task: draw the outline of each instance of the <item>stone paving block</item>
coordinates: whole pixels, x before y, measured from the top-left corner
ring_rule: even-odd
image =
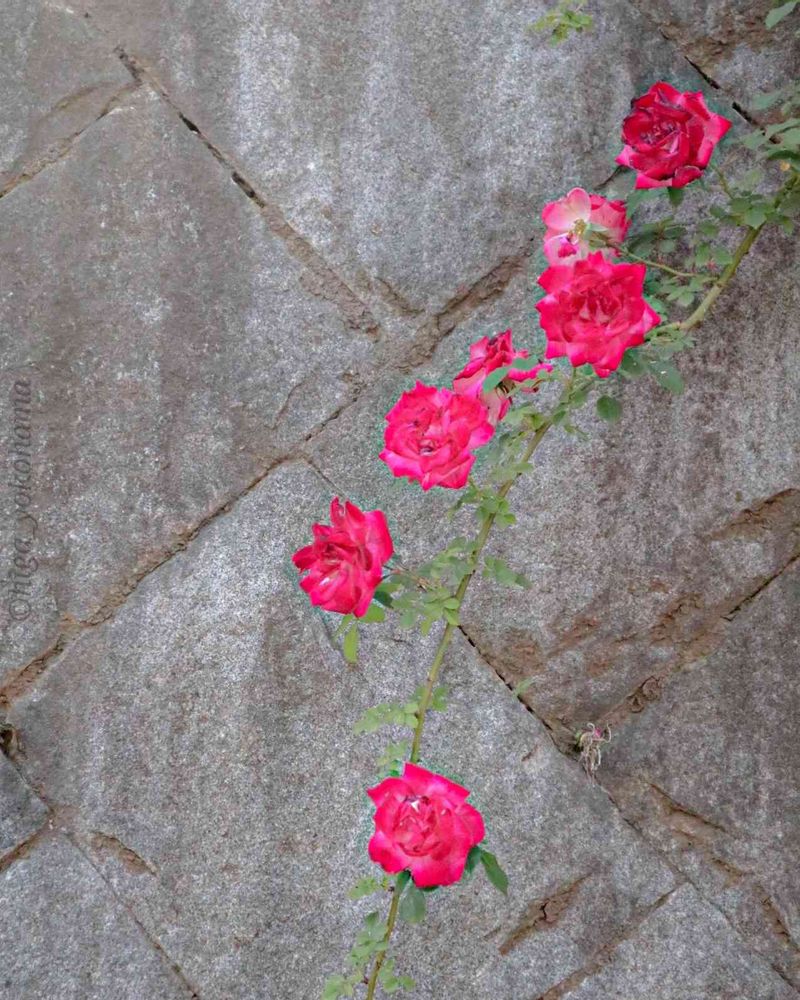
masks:
[[[597,185],[613,172],[620,125],[632,98],[662,76],[696,90],[704,82],[652,24],[627,3],[603,3],[592,35],[571,40],[555,52],[545,35],[531,31],[531,24],[553,5],[547,0],[488,0],[454,5],[446,0],[409,0],[401,5],[371,0],[340,5],[324,0],[265,5],[259,0],[202,0],[188,6],[175,0],[86,0],[94,23],[156,76],[187,116],[215,143],[359,293],[414,326],[422,313],[436,312],[511,255],[517,255],[534,233],[542,202],[578,183]]]
[[[534,680],[524,697],[554,726],[570,729],[600,715],[619,721],[659,696],[661,677],[713,649],[722,639],[725,616],[800,552],[800,468],[795,400],[800,390],[796,351],[800,293],[794,278],[798,257],[790,239],[775,237],[747,260],[719,311],[698,331],[696,348],[678,360],[688,388],[679,399],[649,381],[617,383],[609,390],[624,403],[621,422],[605,425],[587,408],[579,423],[592,435],[586,443],[552,431],[537,453],[538,473],[516,487],[510,498],[519,522],[513,532],[497,532],[490,550],[534,581],[532,590],[509,589],[481,580],[472,587],[461,619],[472,640],[509,681]],[[464,363],[471,340],[512,326],[516,341],[537,356],[542,347],[530,289],[537,267],[513,280],[503,296],[483,306],[441,342],[432,360],[402,378],[390,374],[307,445],[314,461],[338,489],[369,505],[382,505],[395,525],[402,561],[427,558],[449,529],[444,516],[455,491],[432,490],[426,495],[407,482],[394,480],[378,457],[385,410],[417,378],[446,386]],[[471,525],[463,518],[449,531],[464,533]]]
[[[47,818],[47,809],[31,791],[5,756],[0,752],[0,860],[42,828]]]
[[[0,899],[4,916],[0,924],[0,996],[5,1000],[165,1000],[191,1000],[193,994],[171,968],[167,958],[149,942],[86,859],[65,840],[60,838],[44,843],[0,873]]]
[[[262,215],[200,141],[159,98],[145,87],[82,134],[69,154],[0,201],[3,294],[0,303],[0,345],[4,366],[0,411],[9,452],[14,415],[13,383],[28,379],[32,413],[32,471],[26,473],[38,525],[31,553],[37,562],[31,614],[21,620],[0,606],[4,667],[11,669],[29,662],[79,621],[100,617],[123,598],[140,576],[185,541],[197,524],[242,491],[354,394],[354,371],[372,354],[373,339],[349,327],[332,304],[304,290],[305,268],[270,231]],[[5,584],[15,554],[17,483],[4,480],[0,574]]]
[[[376,756],[391,734],[355,737],[350,728],[368,705],[413,691],[427,668],[436,636],[412,646],[401,633],[365,628],[359,665],[349,668],[330,641],[330,621],[309,608],[288,559],[329,505],[329,486],[304,464],[285,464],[140,585],[113,619],[80,635],[11,712],[25,747],[25,772],[71,808],[77,834],[115,889],[206,1000],[317,996],[323,977],[338,970],[360,919],[373,902],[347,903],[346,889],[371,868],[366,858],[371,809],[363,790],[373,779]],[[421,1000],[458,994],[470,1000],[516,995],[521,984],[535,997],[580,968],[638,914],[675,886],[675,876],[620,817],[604,793],[556,750],[542,726],[515,700],[460,636],[450,652],[445,679],[452,689],[453,709],[431,718],[422,762],[465,780],[487,818],[490,840],[511,875],[511,890],[507,901],[480,877],[432,900],[426,928],[402,928],[402,963],[418,980]]]
[[[771,30],[766,28],[765,19],[768,12],[779,4],[770,0],[706,0],[701,5],[692,0],[630,0],[635,7],[650,18],[667,37],[674,40],[680,49],[698,68],[718,85],[724,88],[746,109],[751,109],[752,98],[759,93],[771,91],[783,86],[797,75],[799,58],[796,34],[798,18],[796,14]]]
[[[796,670],[800,652],[797,612],[800,596],[800,568],[796,562],[740,611],[726,628],[724,641],[713,655],[665,687],[661,700],[631,719],[619,733],[601,776],[628,817],[725,912],[750,942],[800,986],[800,879],[798,875],[800,794],[797,781],[797,748],[792,736],[800,708],[800,684]]]
[[[3,31],[0,40],[0,91],[4,98],[0,107],[0,192],[24,173],[33,172],[46,162],[59,156],[71,138],[101,114],[115,95],[131,83],[131,78],[107,43],[98,40],[80,15],[66,6],[40,0],[6,0],[3,9]]]
[[[623,940],[611,955],[609,963],[574,987],[546,995],[542,1000],[588,1000],[601,997],[637,1000],[792,1000],[797,993],[776,975],[765,963],[742,951],[741,942],[716,910],[703,902],[690,887],[684,886],[675,891],[664,903],[650,914],[633,935]]]

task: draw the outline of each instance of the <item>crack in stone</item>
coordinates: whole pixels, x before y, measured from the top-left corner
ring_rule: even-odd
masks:
[[[682,838],[685,845],[693,838],[704,859],[734,883],[750,875],[718,855],[708,844],[717,833],[728,834],[723,828],[678,803],[652,783],[647,783],[658,797],[661,810],[681,819],[669,825],[673,833]],[[595,785],[604,792],[622,822],[657,855],[664,865],[669,868],[681,883],[688,882],[708,904],[714,907],[746,947],[764,959],[781,979],[794,988],[796,984],[770,957],[751,947],[729,917],[695,880],[679,869],[662,847],[652,839],[626,811],[611,791],[602,782],[602,775],[595,777]],[[544,727],[558,751],[578,767],[574,746],[574,734],[559,720],[549,720],[540,716],[521,694],[514,696]],[[536,1000],[557,1000],[589,975],[599,970],[606,962],[602,961],[573,983],[572,976],[557,987],[561,992],[548,991]],[[514,688],[463,628],[459,626],[461,632],[486,665],[513,694]]]
[[[27,776],[16,758],[9,757],[10,762],[25,785],[47,810],[48,818],[42,827],[0,860],[0,873],[16,861],[26,857],[38,844],[61,835],[67,840],[74,850],[78,852],[92,868],[105,886],[111,897],[127,914],[146,941],[159,955],[187,991],[187,1000],[202,1000],[199,992],[188,979],[178,963],[170,956],[161,944],[136,915],[131,905],[119,895],[90,854],[82,845],[72,820],[78,811],[71,807],[54,805],[41,788],[36,786]],[[115,838],[105,838],[119,844],[124,850],[130,851]]]
[[[261,195],[228,155],[221,150],[178,106],[152,71],[118,45],[115,53],[137,83],[146,83],[172,110],[189,131],[193,133],[228,172],[232,180],[258,209],[271,232],[281,240],[290,254],[304,265],[306,271],[300,282],[308,292],[337,306],[350,328],[363,333],[377,342],[381,335],[380,325],[367,306],[321,256],[308,239],[295,230],[278,207]]]
[[[709,622],[708,627],[702,629],[688,640],[683,640],[685,647],[684,653],[663,669],[647,679],[615,706],[600,716],[601,723],[617,727],[631,716],[642,711],[651,703],[660,699],[664,686],[686,670],[704,663],[722,644],[727,636],[728,625],[780,576],[795,566],[800,558],[800,553],[795,553],[791,558],[770,575],[761,581],[732,607],[718,612]]]
[[[441,342],[477,308],[501,296],[514,277],[524,272],[525,265],[537,246],[539,237],[535,236],[528,240],[517,252],[507,256],[469,286],[456,292],[439,312],[426,321],[412,336],[411,342],[404,345],[403,359],[398,365],[397,371],[408,372],[430,360]]]
[[[44,824],[27,838],[5,854],[0,857],[0,873],[4,872],[16,862],[23,859],[28,856],[35,847],[42,841],[51,837],[53,833],[53,829],[50,817]]]
[[[560,752],[571,759],[575,759],[570,750],[574,748],[574,735],[560,720],[546,717],[539,714],[533,706],[522,695],[515,692],[515,685],[508,681],[501,670],[496,666],[474,638],[470,635],[463,624],[459,624],[458,629],[483,662],[511,693],[524,709],[542,725],[553,743]]]
[[[605,944],[594,952],[589,962],[539,996],[535,1000],[559,1000],[581,984],[588,978],[601,970],[612,958],[618,947],[635,935],[642,923],[669,901],[672,896],[684,883],[680,883],[665,893],[652,903],[635,911],[633,919],[627,922],[613,940]]]
[[[90,841],[91,847],[101,855],[106,854],[112,856],[124,866],[126,870],[134,874],[148,874],[156,877],[156,871],[136,852],[115,836],[98,831],[91,833]]]
[[[21,184],[31,180],[48,167],[65,158],[71,151],[80,136],[122,104],[126,97],[139,88],[139,83],[135,80],[118,89],[106,102],[95,117],[70,135],[54,141],[53,148],[20,169],[0,189],[0,200]],[[64,98],[53,110],[62,109],[63,101],[69,101],[71,98]],[[72,95],[72,99],[77,99],[78,95]]]
[[[725,830],[675,801],[651,782],[646,782],[657,810],[656,819],[668,827],[682,851],[693,848],[695,861],[703,861],[725,877],[727,887],[744,882],[753,889],[767,895],[752,879],[752,873],[741,869],[718,855],[716,841],[720,833],[726,834]],[[621,818],[676,875],[690,884],[705,902],[720,914],[748,951],[760,956],[782,980],[796,990],[798,984],[772,957],[753,945],[706,888],[690,873],[677,867],[662,844],[658,843],[641,825],[639,821],[631,817],[613,792],[604,783],[600,773],[597,783],[614,806]],[[797,948],[791,938],[786,941],[783,934],[778,933],[784,944],[797,953]],[[775,932],[775,921],[767,919],[767,925]]]
[[[532,901],[526,908],[520,921],[499,946],[499,951],[502,956],[506,956],[532,934],[550,929],[556,926],[572,903],[581,885],[591,877],[588,873],[562,886],[546,897]]]
[[[654,783],[649,780],[648,785],[667,821],[671,828],[682,835],[706,841],[715,839],[717,833],[729,834],[725,828],[673,799],[668,793]]]
[[[238,493],[226,500],[192,526],[174,537],[169,545],[135,571],[124,584],[118,585],[112,592],[87,619],[77,620],[68,615],[62,616],[62,627],[53,644],[44,652],[16,671],[0,689],[0,709],[7,710],[11,703],[24,694],[62,653],[85,632],[111,620],[144,580],[189,546],[207,526],[221,516],[228,514],[245,497],[252,492],[277,468],[292,461],[308,461],[303,451],[304,447],[357,400],[357,394],[340,406],[289,452],[274,460]]]

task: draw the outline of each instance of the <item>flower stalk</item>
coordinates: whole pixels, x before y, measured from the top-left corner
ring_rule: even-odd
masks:
[[[382,781],[366,791],[375,807],[368,857],[384,871],[383,879],[363,878],[349,896],[354,899],[389,888],[391,898],[385,923],[377,912],[368,914],[348,958],[349,972],[328,979],[321,1000],[337,1000],[366,985],[366,1000],[373,1000],[380,985],[387,993],[414,987],[410,977],[397,974],[388,952],[398,919],[416,923],[425,915],[425,892],[453,884],[482,864],[493,887],[505,893],[509,882],[495,856],[484,848],[484,817],[467,801],[469,790],[419,765],[428,713],[446,709],[447,689],[437,685],[470,583],[478,571],[504,586],[531,586],[523,575],[485,551],[494,527],[515,522],[506,499],[550,429],[558,424],[568,433],[586,436],[570,416],[617,369],[631,379],[647,373],[678,395],[684,387],[671,355],[693,343],[686,334],[704,321],[767,224],[778,223],[791,232],[800,176],[789,160],[800,152],[788,150],[785,167],[793,175],[772,198],[739,189],[758,185],[764,172],[752,171],[734,188],[719,174],[730,203],[726,210],[715,206],[698,231],[703,240],[713,240],[723,225],[746,230],[734,252],[700,241],[684,270],[657,260],[665,225],[645,226],[632,238],[639,255],[625,245],[630,221],[626,204],[575,188],[542,210],[546,231],[542,248],[549,265],[537,281],[547,294],[535,305],[547,344],[546,363],[513,346],[511,329],[471,344],[469,361],[448,388],[415,383],[387,414],[382,459],[395,476],[431,488],[465,490],[454,506],[474,505],[480,526],[472,539],[456,538],[417,570],[392,562],[394,549],[385,515],[333,499],[330,525],[314,524],[314,540],[293,557],[312,603],[342,615],[343,653],[350,662],[357,661],[359,625],[383,621],[389,609],[403,627],[418,626],[425,637],[436,623],[443,627],[424,681],[408,700],[373,706],[357,722],[355,732],[374,732],[384,726],[403,727],[411,738],[389,744],[380,759]],[[680,203],[682,188],[701,177],[730,122],[708,110],[701,94],[683,94],[661,81],[635,102],[623,126],[624,148],[617,161],[637,172],[637,188],[665,188],[671,204]],[[586,773],[593,776],[610,733],[589,723],[575,737]],[[562,383],[561,395],[549,415],[518,398],[548,382]],[[596,412],[604,420],[619,420],[623,407],[613,395],[598,395]],[[477,484],[471,470],[481,447],[485,456],[486,486]],[[670,302],[687,311],[703,296],[683,321],[663,321]],[[671,223],[664,252],[673,250],[686,227]],[[710,259],[723,268],[719,277],[703,269]],[[796,140],[788,122],[779,144]],[[767,140],[757,133],[752,149]],[[663,272],[647,278],[646,267]],[[762,158],[776,158],[772,147]]]

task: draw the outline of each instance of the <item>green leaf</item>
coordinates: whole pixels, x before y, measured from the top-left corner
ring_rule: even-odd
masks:
[[[474,871],[481,858],[482,853],[482,848],[478,845],[471,848],[467,856],[463,875],[462,877],[468,878]]]
[[[598,398],[596,404],[598,415],[604,420],[610,422],[615,422],[619,420],[622,414],[622,406],[619,401],[609,396],[603,395]]]
[[[371,604],[360,620],[365,623],[373,623],[385,621],[385,610],[376,604]]]
[[[778,137],[780,139],[782,146],[787,146],[795,150],[800,144],[800,127],[794,127],[780,133]]]
[[[347,614],[343,616],[342,620],[334,632],[334,637],[338,637],[341,634],[356,620],[354,615],[350,614]]]
[[[510,370],[510,366],[504,366],[489,373],[483,382],[482,391],[487,392],[498,387]]]
[[[354,901],[383,890],[383,886],[375,878],[370,876],[370,877],[361,878],[356,884],[348,893],[348,898]]]
[[[646,189],[635,189],[627,196],[627,206],[631,214],[642,202],[652,200],[661,196],[661,193],[666,189],[660,188],[654,188]]]
[[[667,187],[667,195],[671,205],[674,207],[679,207],[684,198],[685,194],[684,188]],[[666,250],[666,245],[664,245],[664,249]]]
[[[397,703],[382,703],[367,709],[355,725],[354,733],[372,733],[385,726],[397,725],[412,728],[416,725],[416,713],[418,709],[418,703],[411,701],[403,704]]]
[[[357,662],[359,643],[359,635],[357,625],[353,624],[347,632],[344,637],[342,648],[344,656],[347,662],[354,664]]]
[[[675,395],[679,395],[683,393],[685,388],[683,380],[675,365],[671,361],[664,359],[652,361],[651,369],[655,377],[659,384]]]
[[[494,557],[486,556],[484,559],[484,566],[483,577],[492,579],[504,586],[520,586],[527,589],[531,587],[531,583],[524,575],[515,572],[508,567],[504,560]]]
[[[374,596],[374,600],[385,607],[392,607],[393,599],[389,590],[386,587],[382,586],[375,590]]]
[[[532,686],[535,682],[535,678],[526,678],[519,682],[512,690],[512,694],[517,697],[522,694]]]
[[[411,745],[410,741],[402,741],[389,744],[380,756],[377,761],[379,772],[382,776],[399,776],[402,772],[404,763],[408,756]]]
[[[630,377],[635,378],[642,376],[647,373],[647,367],[642,360],[639,352],[634,349],[628,349],[623,356],[620,365],[620,370]]]
[[[409,870],[403,870],[396,876],[395,883],[395,892],[401,894],[410,881],[411,877]]]
[[[777,7],[768,12],[765,20],[765,24],[768,29],[772,29],[774,27],[794,10],[800,0],[787,0],[789,1]]]
[[[325,982],[321,996],[321,1000],[337,1000],[341,997],[352,997],[354,994],[354,988],[345,977],[339,974],[331,977]]]
[[[442,712],[447,710],[447,699],[448,689],[444,686],[438,686],[433,690],[429,707],[433,710]]]
[[[784,96],[783,88],[779,90],[768,92],[755,96],[750,102],[754,110],[767,110],[780,102]]]
[[[420,922],[424,919],[426,911],[426,902],[424,893],[412,883],[408,887],[402,897],[399,908],[399,915],[401,919],[409,923],[415,924]]]
[[[505,895],[508,889],[508,880],[507,876],[494,855],[487,851],[482,850],[480,860],[492,885]]]

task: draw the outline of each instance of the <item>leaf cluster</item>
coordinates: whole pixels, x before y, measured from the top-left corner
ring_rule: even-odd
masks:
[[[533,31],[550,33],[550,44],[556,45],[566,40],[572,32],[578,33],[592,28],[594,23],[591,15],[583,13],[585,5],[585,0],[560,0],[555,8],[537,20],[532,26]]]

